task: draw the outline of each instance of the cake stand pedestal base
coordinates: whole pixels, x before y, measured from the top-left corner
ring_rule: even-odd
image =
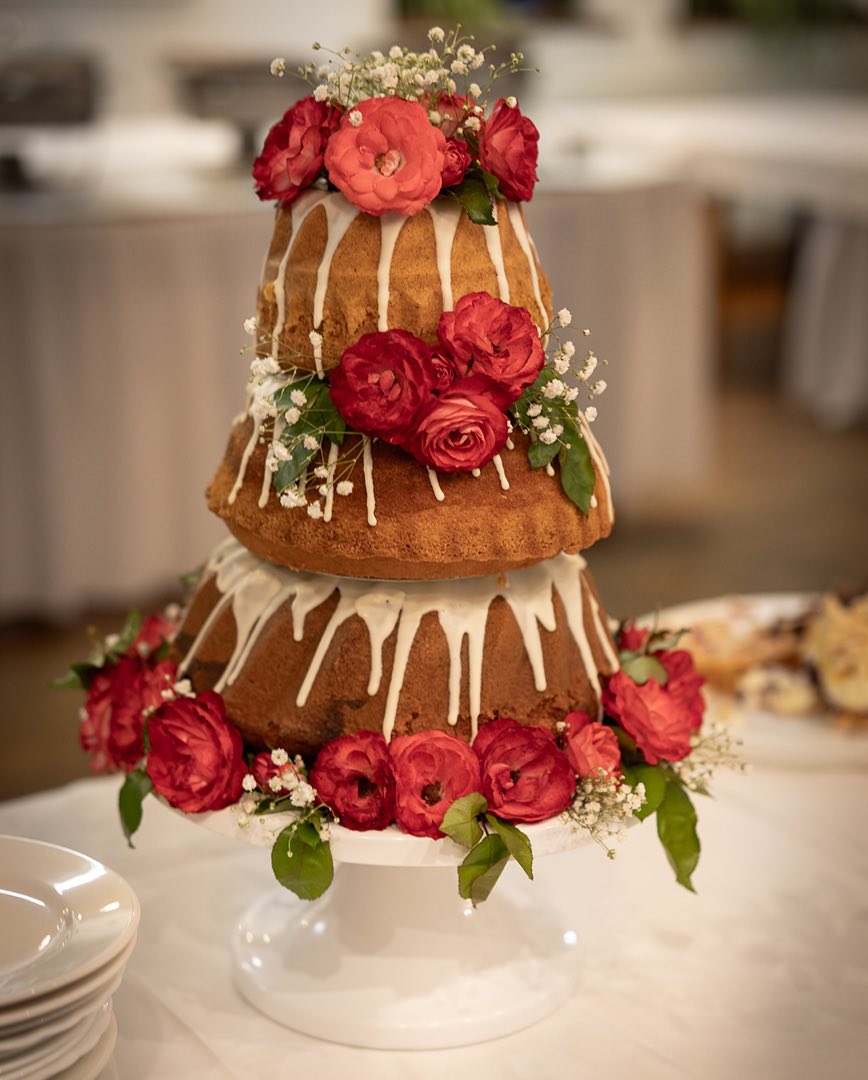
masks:
[[[508,872],[478,910],[458,897],[455,867],[376,866],[340,864],[333,885],[320,900],[307,904],[279,888],[259,900],[240,921],[233,939],[236,983],[252,1005],[283,1025],[321,1039],[360,1047],[390,1049],[429,1049],[459,1046],[495,1039],[532,1024],[551,1012],[569,996],[576,981],[575,931],[558,920],[521,881],[510,881]]]

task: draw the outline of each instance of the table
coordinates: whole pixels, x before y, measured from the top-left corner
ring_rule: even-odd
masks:
[[[538,861],[534,889],[551,904],[578,916],[583,980],[566,1007],[530,1029],[493,1043],[433,1053],[361,1051],[324,1043],[288,1031],[259,1015],[241,999],[231,985],[228,940],[235,919],[263,889],[272,887],[267,853],[221,839],[151,801],[134,851],[127,849],[114,818],[118,779],[98,778],[0,805],[0,830],[77,847],[108,863],[128,878],[143,902],[139,941],[115,1002],[120,1032],[115,1064],[124,1080],[183,1076],[188,1080],[229,1080],[282,1070],[323,1080],[425,1078],[435,1075],[557,1078],[600,1075],[612,1080],[688,1078],[758,1080],[860,1077],[868,1049],[868,850],[863,842],[868,772],[819,772],[757,768],[749,776],[720,775],[715,798],[698,805],[704,850],[695,897],[674,885],[651,826],[634,828],[614,863],[592,846]]]

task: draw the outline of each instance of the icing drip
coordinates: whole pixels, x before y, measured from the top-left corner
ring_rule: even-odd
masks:
[[[309,214],[326,197],[326,193],[316,188],[303,192],[291,206],[291,229],[289,242],[278,266],[276,277],[274,283],[276,307],[275,323],[272,329],[272,344],[271,355],[277,360],[279,351],[279,336],[283,329],[285,320],[285,278],[287,266],[294,244],[302,224]]]
[[[443,310],[450,310],[454,308],[451,265],[454,240],[462,211],[460,205],[451,201],[442,201],[442,203],[432,203],[426,208],[433,223],[437,266],[441,286],[442,306]]]
[[[435,498],[439,502],[444,501],[445,497],[439,482],[438,476],[435,470],[427,467],[427,473]]]
[[[376,504],[373,477],[373,463],[371,439],[363,435],[363,470],[366,496],[367,522],[369,526],[377,526],[377,520],[375,512]]]
[[[327,463],[327,474],[325,479],[326,491],[323,518],[324,522],[328,522],[332,519],[335,492],[334,487],[334,477],[336,465],[339,453],[339,446],[335,443],[331,443]]]
[[[378,294],[378,331],[385,331],[389,329],[388,318],[388,309],[390,297],[390,277],[392,260],[397,240],[401,230],[406,220],[405,216],[395,213],[385,213],[380,217],[381,235],[380,253],[377,272]]]
[[[258,442],[261,426],[261,420],[255,417],[253,419],[253,430],[247,444],[244,449],[236,478],[227,500],[230,505],[233,505],[241,488],[250,458]]]
[[[507,450],[511,451],[515,449],[515,445],[512,439],[509,436],[506,441],[505,446]]]
[[[597,473],[603,484],[609,509],[610,518],[614,522],[614,510],[609,479],[610,469],[606,458],[598,441],[592,432],[583,412],[579,409],[579,419],[583,435],[587,442]]]
[[[478,468],[476,468],[471,471],[471,475],[476,478],[479,478],[481,474],[481,470]]]
[[[498,454],[493,457],[492,460],[499,477],[501,488],[504,490],[509,490],[510,486],[508,479],[506,476],[501,456]]]
[[[339,193],[333,193],[322,198],[322,205],[326,213],[327,227],[327,242],[318,269],[313,305],[312,321],[314,330],[319,331],[322,325],[325,301],[331,264],[335,253],[348,228],[360,212]],[[318,341],[313,348],[317,373],[321,379],[323,375],[322,356],[322,342]]]
[[[551,462],[546,464],[545,469],[547,475],[551,476],[555,476],[555,470]]]
[[[264,508],[267,504],[272,485],[272,472],[269,466],[269,456],[266,457],[266,466],[263,471],[262,485],[258,504],[260,508]],[[280,436],[285,426],[285,421],[282,415],[275,418],[272,439],[272,443],[276,443],[280,441]]]
[[[379,693],[383,679],[383,647],[396,632],[394,656],[383,711],[383,733],[388,739],[394,727],[408,662],[420,623],[427,614],[435,614],[443,631],[449,656],[447,721],[455,726],[461,713],[461,689],[464,675],[463,648],[467,638],[468,709],[474,734],[480,716],[485,636],[489,608],[495,597],[502,596],[513,612],[532,671],[536,691],[545,691],[547,684],[540,628],[550,632],[557,628],[553,592],[559,593],[567,615],[567,624],[592,685],[599,695],[599,674],[584,623],[585,601],[593,637],[612,671],[618,668],[617,658],[609,642],[597,600],[582,578],[586,563],[579,555],[562,554],[518,572],[470,579],[392,583],[296,572],[259,560],[231,537],[214,552],[202,580],[212,577],[221,596],[178,668],[182,674],[221,615],[230,607],[235,621],[237,644],[215,688],[218,692],[236,682],[271,617],[290,600],[293,640],[303,641],[306,616],[337,592],[338,601],[297,691],[296,706],[305,706],[339,627],[355,614],[367,627],[371,648],[371,663],[367,688],[369,696]]]
[[[510,291],[505,269],[498,218],[498,210],[496,204],[492,206],[492,215],[496,223],[491,226],[482,226],[483,233],[490,258],[496,273],[500,300],[510,303]]]
[[[590,500],[590,507],[595,509],[598,505],[598,500],[596,495],[592,493]]]
[[[527,260],[534,297],[538,307],[540,316],[545,322],[546,313],[542,298],[536,261],[531,245],[531,241],[522,214],[521,209],[517,203],[506,202],[507,212],[516,238]]]

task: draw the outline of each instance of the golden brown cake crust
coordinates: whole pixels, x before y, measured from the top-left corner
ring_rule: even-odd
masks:
[[[361,460],[357,461],[350,476],[354,489],[349,496],[335,496],[332,521],[311,519],[303,508],[287,509],[280,505],[272,488],[263,509],[259,504],[266,450],[263,445],[256,446],[235,503],[228,502],[252,428],[252,420],[235,426],[223,461],[208,490],[208,503],[242,544],[258,556],[276,564],[315,572],[374,579],[429,579],[471,577],[525,567],[560,553],[584,550],[611,531],[612,515],[607,486],[597,474],[596,503],[586,518],[563,492],[559,475],[531,469],[527,456],[527,438],[517,431],[512,434],[515,450],[502,452],[503,467],[510,486],[504,491],[493,463],[483,468],[478,478],[468,474],[437,474],[445,499],[438,503],[426,469],[400,450],[380,442],[373,444],[373,485],[377,526],[367,524],[368,504]],[[347,439],[342,454],[357,455],[357,439]]]
[[[309,333],[315,325],[313,314],[314,299],[328,235],[326,210],[318,204],[302,219],[293,241],[292,209],[278,209],[259,294],[257,316],[261,334],[267,339],[259,351],[269,355],[277,314],[277,292],[284,290],[284,315],[277,358],[297,367],[314,369]],[[365,333],[378,331],[378,281],[383,220],[358,212],[342,237],[327,272],[322,325],[322,364],[326,370],[336,365],[343,351]],[[405,219],[399,232],[388,272],[389,284],[388,327],[406,329],[431,344],[437,340],[437,325],[444,306],[431,213],[459,210],[451,201],[439,199],[428,209]],[[498,227],[510,304],[526,308],[537,325],[545,328],[550,321],[551,291],[532,248],[530,256],[537,274],[543,311],[535,298],[529,260],[514,229],[510,214],[504,203],[499,214]],[[495,296],[502,295],[482,226],[473,224],[464,212],[460,212],[451,253],[451,285],[454,302],[467,293],[483,290]],[[281,263],[291,242],[292,247],[281,274]],[[326,198],[344,198],[333,194]]]
[[[371,655],[370,637],[362,619],[353,615],[338,627],[304,707],[296,706],[297,693],[319,642],[338,602],[337,591],[306,616],[302,641],[295,641],[289,602],[272,615],[234,683],[222,690],[228,715],[251,746],[283,747],[310,760],[325,742],[361,730],[381,730],[395,650],[397,630],[388,637],[383,648],[383,674],[377,694],[367,694]],[[514,614],[505,599],[496,596],[488,610],[484,643],[480,724],[499,716],[552,727],[575,708],[596,716],[597,699],[575,641],[568,630],[563,603],[554,590],[555,631],[540,630],[547,684],[545,691],[535,690],[533,673]],[[412,645],[392,736],[433,729],[451,731],[470,742],[472,731],[469,715],[467,641],[463,644],[461,704],[457,726],[447,723],[449,658],[446,637],[435,613],[424,615]],[[197,694],[213,687],[229,661],[236,643],[235,621],[230,604],[223,609],[201,641],[187,671]],[[221,597],[212,577],[200,585],[173,646],[173,659],[181,661]],[[608,674],[613,670],[599,641],[589,599],[600,602],[588,570],[583,571],[583,624],[597,670]]]

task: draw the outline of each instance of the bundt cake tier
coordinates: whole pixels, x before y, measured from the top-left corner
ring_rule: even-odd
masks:
[[[387,737],[430,729],[453,731],[469,741],[481,723],[498,716],[510,716],[522,722],[553,725],[575,708],[597,715],[601,674],[616,670],[617,659],[594,585],[581,556],[564,554],[525,570],[467,581],[389,583],[292,572],[260,560],[231,539],[219,547],[206,568],[173,647],[182,674],[190,678],[197,693],[211,688],[223,694],[228,715],[252,746],[281,747],[309,758],[327,741],[358,730],[382,730]]]
[[[437,579],[471,577],[525,567],[563,552],[578,552],[610,533],[613,517],[606,462],[589,428],[584,426],[598,480],[587,518],[564,494],[557,468],[532,470],[528,460],[526,436],[514,431],[512,447],[476,474],[435,474],[398,449],[381,442],[348,438],[335,465],[335,476],[352,480],[353,488],[349,496],[326,495],[324,518],[312,519],[302,507],[286,508],[277,500],[266,465],[266,446],[258,442],[253,420],[249,419],[235,426],[223,461],[208,490],[209,507],[223,519],[233,534],[252,552],[271,562],[301,570],[375,579]],[[309,488],[320,482],[310,477]]]
[[[495,226],[474,225],[454,199],[439,198],[423,211],[409,218],[393,212],[376,217],[360,212],[339,193],[310,188],[287,209],[279,209],[260,288],[257,314],[261,355],[272,355],[286,366],[325,370],[336,366],[343,351],[365,333],[401,327],[429,342],[436,341],[439,316],[465,294],[482,290],[529,311],[534,322],[543,329],[550,323],[551,295],[518,204],[500,203]],[[322,343],[310,344],[311,329],[321,333]]]

